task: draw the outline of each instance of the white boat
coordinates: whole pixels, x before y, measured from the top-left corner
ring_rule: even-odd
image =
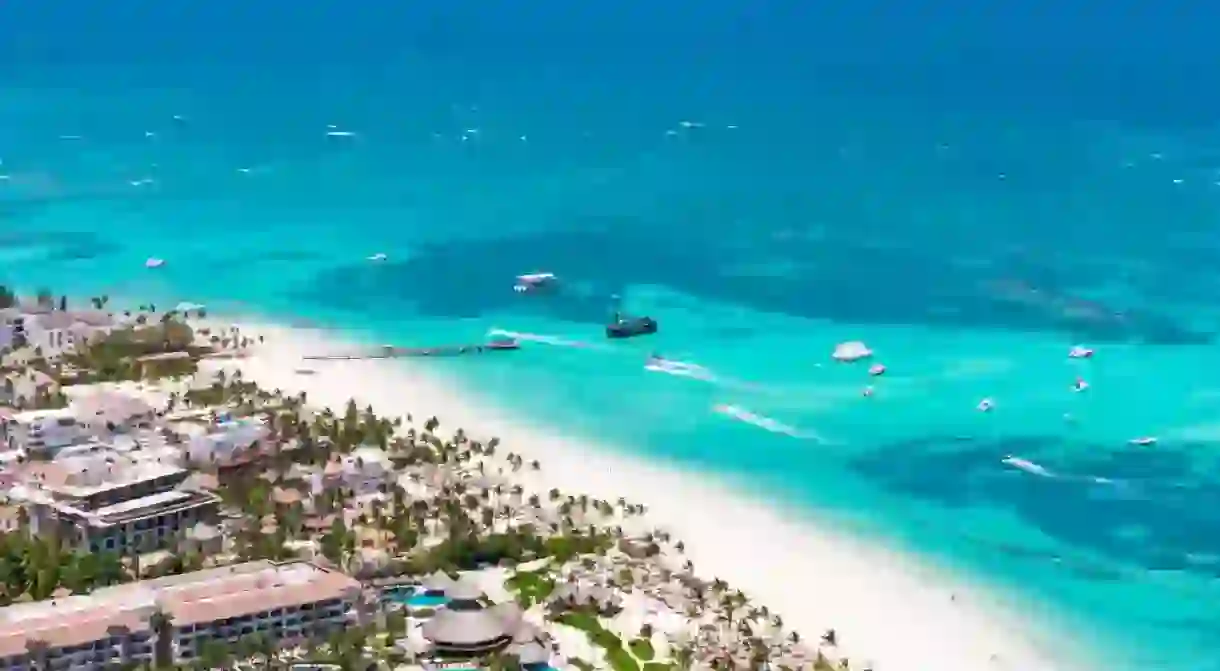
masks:
[[[557,277],[552,273],[532,273],[517,276],[514,291],[521,293],[529,292],[551,286],[557,283]]]
[[[1150,446],[1156,444],[1158,439],[1156,437],[1148,436],[1128,440],[1129,444],[1137,446]]]
[[[145,264],[144,264],[146,268],[159,268],[165,265],[165,260],[155,257],[151,257],[146,260]]]
[[[831,357],[841,362],[852,362],[867,359],[873,356],[873,352],[863,342],[857,341],[849,341],[837,345]]]
[[[1081,346],[1073,346],[1068,354],[1068,358],[1079,359],[1084,359],[1091,358],[1094,353],[1093,349]]]
[[[377,253],[367,257],[367,261],[378,262],[385,261],[389,257],[384,253]]]

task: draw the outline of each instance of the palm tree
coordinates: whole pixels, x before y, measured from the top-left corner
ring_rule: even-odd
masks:
[[[504,652],[499,652],[493,654],[490,658],[486,660],[488,671],[522,671],[523,667],[519,657],[515,654]]]
[[[692,667],[695,655],[693,645],[688,643],[674,651],[674,660],[681,671],[688,671]]]
[[[154,637],[154,659],[156,663],[163,665],[168,663],[172,658],[172,630],[170,618],[159,608],[149,616],[148,622]]]

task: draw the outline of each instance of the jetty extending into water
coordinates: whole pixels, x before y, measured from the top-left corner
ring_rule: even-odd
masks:
[[[470,344],[443,345],[434,347],[413,347],[409,348],[388,346],[347,354],[313,355],[304,356],[304,360],[350,360],[383,359],[414,357],[446,357],[516,350],[520,348],[519,341],[512,339]]]

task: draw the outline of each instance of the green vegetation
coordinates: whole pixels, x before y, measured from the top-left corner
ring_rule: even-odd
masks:
[[[654,648],[649,640],[642,638],[638,638],[629,642],[629,648],[632,654],[639,660],[644,662],[648,662],[653,660],[655,656]]]
[[[11,289],[4,285],[0,285],[0,309],[14,307],[17,303],[17,296]]]
[[[614,671],[641,671],[641,662],[645,662],[642,671],[670,671],[678,667],[674,665],[650,661],[655,657],[655,652],[647,641],[640,639],[632,642],[630,646],[625,646],[618,636],[604,628],[592,613],[581,610],[572,610],[555,617],[554,621],[567,625],[585,632],[593,644],[603,649],[607,661]],[[647,655],[637,654],[637,649]]]
[[[115,330],[78,352],[66,356],[64,361],[80,370],[74,382],[87,383],[107,381],[139,380],[144,377],[158,377],[190,374],[196,370],[196,360],[204,350],[193,347],[194,333],[190,326],[174,319],[168,313],[158,325],[141,325]],[[140,362],[141,357],[185,351],[189,357],[153,362]]]
[[[524,608],[528,608],[536,604],[545,602],[546,598],[554,591],[556,583],[550,569],[544,568],[536,571],[519,571],[506,580],[506,587],[516,594],[518,603]]]
[[[38,537],[27,535],[24,530],[0,535],[0,606],[23,600],[40,600],[52,597],[56,590],[63,588],[74,594],[88,593],[96,588],[125,582],[128,577],[117,554],[112,552],[94,554],[65,551],[55,537]]]
[[[482,566],[515,563],[548,557],[564,562],[580,555],[602,553],[611,546],[613,540],[606,534],[598,532],[590,533],[577,530],[548,537],[539,536],[527,527],[501,534],[478,535],[479,530],[473,523],[459,533],[453,523],[461,518],[451,518],[451,537],[424,553],[414,555],[400,566],[402,574],[426,574],[438,570],[451,571],[476,569]]]

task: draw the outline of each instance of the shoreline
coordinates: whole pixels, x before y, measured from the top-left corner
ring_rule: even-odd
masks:
[[[505,449],[542,463],[542,470],[527,477],[526,488],[540,493],[552,488],[614,500],[620,496],[648,506],[650,522],[683,540],[699,574],[723,579],[778,614],[807,640],[815,641],[828,629],[835,629],[839,644],[826,653],[851,659],[852,667],[891,671],[1059,670],[1089,668],[1078,659],[1059,659],[1032,640],[1046,636],[990,598],[988,592],[904,555],[820,526],[799,511],[785,510],[741,491],[726,478],[682,470],[670,464],[653,464],[582,438],[565,437],[553,429],[507,415],[439,378],[410,370],[409,361],[302,361],[301,356],[344,349],[360,342],[331,329],[283,325],[271,321],[208,317],[197,326],[237,326],[247,337],[265,336],[266,344],[253,344],[247,358],[210,360],[207,367],[242,370],[244,378],[289,393],[307,392],[309,404],[340,408],[351,398],[389,417],[410,412],[417,421],[436,415],[442,436],[460,427],[476,438],[500,437]]]

